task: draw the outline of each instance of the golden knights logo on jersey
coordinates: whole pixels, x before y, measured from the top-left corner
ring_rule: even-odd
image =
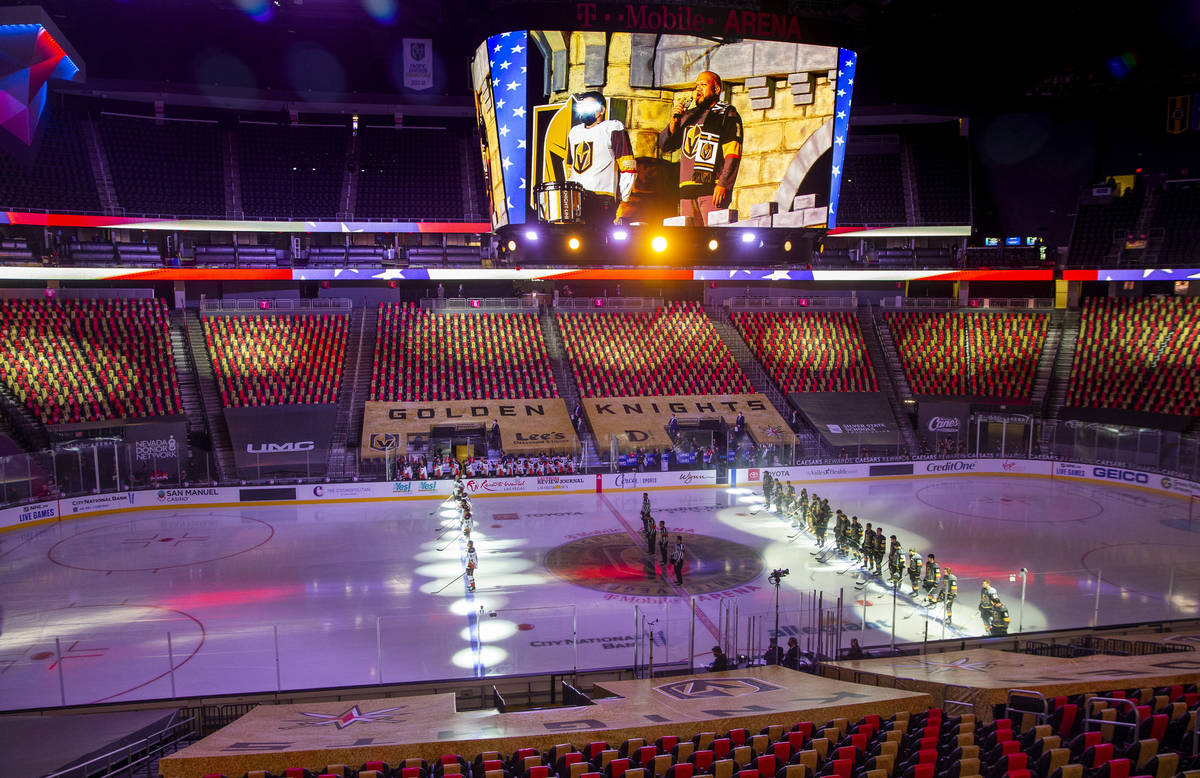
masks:
[[[572,169],[577,173],[581,174],[585,172],[592,166],[593,160],[593,145],[591,141],[582,141],[574,144],[572,151]]]
[[[682,150],[684,155],[695,160],[706,163],[710,165],[714,163],[720,136],[714,137],[709,133],[704,132],[701,124],[693,124],[686,129],[682,146]]]

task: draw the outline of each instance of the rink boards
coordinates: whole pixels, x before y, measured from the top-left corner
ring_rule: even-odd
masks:
[[[592,705],[500,713],[494,710],[456,713],[454,693],[412,697],[259,707],[221,730],[158,763],[162,778],[194,778],[213,773],[236,775],[262,768],[278,773],[289,767],[319,768],[328,764],[358,765],[373,759],[395,764],[403,758],[420,757],[432,762],[445,754],[458,754],[470,760],[479,752],[494,750],[507,755],[524,746],[547,750],[560,743],[582,744],[602,740],[615,745],[635,736],[652,742],[662,734],[687,739],[700,732],[722,733],[741,726],[755,733],[768,724],[822,723],[842,717],[854,721],[871,712],[887,716],[902,711],[918,712],[932,704],[929,693],[863,685],[809,675],[778,667],[763,667],[698,675],[599,683],[594,695],[614,694],[596,699]]]
[[[992,721],[992,706],[1005,703],[1009,690],[1018,689],[1039,692],[1047,697],[1069,694],[1104,692],[1112,690],[1195,683],[1200,674],[1200,652],[1187,652],[1128,657],[1100,655],[1071,659],[1038,656],[987,649],[920,655],[834,662],[822,667],[826,675],[840,680],[891,688],[904,688],[929,694],[936,705],[957,702],[971,704],[981,722]]]
[[[63,519],[169,508],[204,507],[230,507],[248,504],[276,505],[428,499],[449,494],[454,481],[436,480],[387,482],[318,484],[263,487],[194,487],[107,493],[51,500],[0,510],[0,531],[37,526]],[[1042,477],[1140,489],[1184,500],[1200,499],[1200,484],[1174,477],[1116,467],[1058,461],[993,458],[874,463],[833,463],[783,467],[730,469],[729,487],[760,488],[763,475],[769,472],[775,479],[811,488],[814,483],[970,476]],[[677,470],[464,479],[466,488],[473,497],[535,495],[719,487],[716,470]]]

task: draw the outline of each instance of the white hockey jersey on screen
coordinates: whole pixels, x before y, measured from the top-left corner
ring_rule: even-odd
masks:
[[[573,125],[568,134],[567,180],[578,182],[587,190],[616,197],[618,191],[620,201],[627,200],[632,189],[636,171],[636,166],[628,134],[622,122],[610,119],[588,127],[582,124]]]

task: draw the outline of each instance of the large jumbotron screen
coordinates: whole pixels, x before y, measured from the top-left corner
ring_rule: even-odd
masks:
[[[748,39],[726,42],[692,36],[535,30],[496,34],[479,45],[472,63],[472,81],[480,127],[485,175],[493,228],[538,221],[579,221],[594,226],[610,223],[724,226],[736,213],[742,225],[834,228],[856,66],[856,53],[835,47]]]

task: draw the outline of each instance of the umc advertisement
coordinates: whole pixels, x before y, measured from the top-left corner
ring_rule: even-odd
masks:
[[[262,477],[273,475],[320,475],[326,472],[336,413],[335,404],[315,404],[230,408],[224,410],[239,475]]]

